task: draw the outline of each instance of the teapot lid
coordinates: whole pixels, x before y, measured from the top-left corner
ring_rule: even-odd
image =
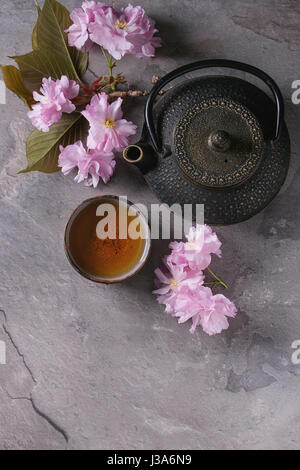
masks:
[[[179,120],[174,131],[174,136],[172,144],[172,152],[181,170],[192,180],[196,183],[206,187],[217,188],[221,189],[241,184],[254,174],[261,162],[264,144],[264,137],[259,122],[251,111],[239,103],[231,99],[218,98],[205,98],[190,107]]]

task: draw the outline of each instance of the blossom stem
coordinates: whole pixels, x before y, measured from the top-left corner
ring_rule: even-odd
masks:
[[[217,281],[213,281],[211,282],[206,282],[202,285],[205,286],[210,287],[212,289],[217,286],[221,284]]]
[[[221,284],[224,288],[228,289],[228,287],[226,283],[222,281],[219,277],[216,276],[212,270],[208,267],[207,268],[208,272],[217,280],[219,284]]]
[[[113,77],[113,69],[116,65],[116,61],[113,61],[113,58],[114,57],[110,56],[109,65],[109,69],[110,77]],[[114,82],[111,86],[112,91],[114,92],[116,88],[115,89],[115,85]]]
[[[112,74],[113,69],[116,65],[116,61],[113,61],[113,57],[111,55],[109,59],[108,56],[104,48],[101,45],[101,49],[104,56],[109,69],[109,76],[113,76],[113,72]]]
[[[108,66],[110,69],[110,62],[104,48],[101,46],[101,50],[103,54],[103,56],[104,56]]]
[[[107,65],[108,65],[109,73],[109,77],[113,77],[113,70],[116,65],[117,61],[112,59],[114,58],[111,55],[109,59],[108,56],[104,48],[101,45],[101,49],[106,61]],[[116,88],[114,82],[111,86],[112,91],[114,92]]]
[[[112,60],[112,56],[110,56],[109,62],[108,66],[109,64],[109,71],[111,77],[113,74],[112,72],[115,65]]]

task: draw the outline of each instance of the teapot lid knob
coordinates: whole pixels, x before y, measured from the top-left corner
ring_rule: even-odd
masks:
[[[217,152],[225,152],[229,149],[231,145],[231,141],[230,136],[226,131],[222,130],[215,130],[209,135],[208,142],[209,147],[213,150]]]

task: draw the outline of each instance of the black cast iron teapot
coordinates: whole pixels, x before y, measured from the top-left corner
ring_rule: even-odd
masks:
[[[186,204],[204,204],[206,224],[231,224],[246,220],[260,211],[276,196],[286,177],[290,155],[289,135],[284,120],[284,104],[281,92],[273,79],[264,72],[252,66],[234,61],[220,60],[204,60],[178,68],[161,79],[153,88],[147,100],[145,111],[145,124],[140,142],[125,149],[123,155],[127,161],[138,166],[161,202],[171,205],[175,203]],[[155,103],[160,91],[171,81],[187,73],[200,69],[218,67],[235,69],[252,74],[264,81],[271,91],[275,102],[263,91],[247,81],[232,76],[216,75],[190,79],[170,89]]]

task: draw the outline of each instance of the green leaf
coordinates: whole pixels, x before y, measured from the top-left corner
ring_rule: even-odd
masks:
[[[41,86],[43,77],[51,77],[54,79],[58,79],[65,74],[63,64],[59,63],[54,54],[54,56],[49,52],[48,54],[42,51],[38,50],[27,54],[15,57],[11,57],[15,60],[19,67],[25,83],[26,87],[31,91],[37,91]]]
[[[55,79],[61,78],[62,75],[66,75],[70,79],[80,82],[80,78],[86,70],[88,63],[88,54],[84,54],[74,48],[67,47],[67,39],[64,30],[70,26],[71,22],[68,10],[60,4],[54,0],[45,0],[43,9],[39,12],[36,26],[33,32],[33,51],[24,55],[12,57],[18,64],[24,80],[25,85],[32,91],[40,88],[43,77],[51,77]]]
[[[32,46],[33,50],[38,50],[37,35],[37,22],[33,30],[32,35]],[[36,8],[37,8],[38,16],[38,18],[41,12],[41,9],[37,2],[35,1]]]
[[[88,122],[80,113],[76,112],[69,114],[63,114],[61,121],[51,126],[50,131],[47,133],[35,130],[29,135],[26,145],[26,153],[28,164],[27,168],[21,171],[20,173],[26,173],[32,171],[38,171],[46,173],[52,173],[59,170],[58,163],[59,147],[60,145],[64,146],[75,143],[79,140],[83,141],[87,135]]]
[[[23,100],[25,104],[26,104],[30,109],[35,102],[33,98],[32,93],[25,87],[24,82],[22,76],[20,72],[16,67],[12,66],[0,66],[2,71],[4,81],[7,88],[15,93],[19,98]]]
[[[73,23],[70,17],[70,14],[66,7],[54,0],[51,0],[53,9],[61,30],[63,34],[64,38],[66,44],[68,44],[67,34],[65,32]],[[88,66],[88,58],[89,56],[87,52],[83,53],[76,48],[68,46],[69,53],[73,62],[74,66],[80,77],[82,77],[86,71]]]
[[[37,24],[36,24],[33,30],[32,35],[32,46],[33,50],[38,50],[37,39]]]

